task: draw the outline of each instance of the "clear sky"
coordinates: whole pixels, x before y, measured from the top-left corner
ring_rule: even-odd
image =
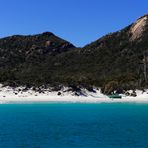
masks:
[[[134,21],[139,17],[147,13],[148,13],[148,0],[0,0],[0,37],[3,37],[15,34],[24,34],[22,35],[32,34],[43,33],[41,32],[49,31],[71,42],[77,46],[82,46],[91,42],[108,33],[116,31],[130,24]]]

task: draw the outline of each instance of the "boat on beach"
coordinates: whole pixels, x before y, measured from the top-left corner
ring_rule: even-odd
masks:
[[[108,95],[109,98],[116,99],[122,99],[122,96],[118,94],[111,94],[113,95]]]

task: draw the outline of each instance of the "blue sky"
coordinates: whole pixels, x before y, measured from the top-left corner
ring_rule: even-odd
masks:
[[[47,31],[53,32],[55,34],[71,42],[77,46],[83,46],[91,42],[108,33],[116,31],[125,27],[130,24],[134,21],[139,17],[147,13],[148,13],[148,2],[145,0],[0,0],[0,37],[3,37],[15,34],[22,34],[24,35],[41,33]]]

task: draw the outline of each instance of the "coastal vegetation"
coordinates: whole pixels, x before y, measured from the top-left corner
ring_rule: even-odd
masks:
[[[115,33],[111,33],[81,48],[76,47],[70,43],[54,35],[53,33],[47,32],[41,34],[25,36],[17,35],[5,38],[0,39],[0,83],[7,85],[16,87],[17,86],[24,85],[28,87],[34,86],[37,87],[42,86],[46,87],[51,86],[56,88],[61,85],[67,86],[77,90],[82,87],[92,90],[94,86],[102,88],[102,92],[106,94],[110,94],[115,91],[120,92],[130,89],[140,89],[147,88],[148,84],[144,76],[143,60],[144,56],[144,52],[148,50],[148,44],[147,40],[148,34],[148,16],[145,15],[129,26]],[[142,25],[137,23],[142,22]],[[137,34],[138,28],[140,30]],[[137,24],[140,26],[137,28]]]

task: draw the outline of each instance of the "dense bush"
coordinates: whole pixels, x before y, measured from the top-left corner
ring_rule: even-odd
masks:
[[[124,29],[118,32],[107,35],[96,41],[82,48],[75,48],[72,44],[57,37],[53,34],[48,32],[42,34],[31,36],[14,36],[2,39],[0,39],[0,82],[5,83],[19,85],[32,85],[36,86],[45,85],[57,85],[61,84],[69,86],[82,86],[87,88],[91,88],[93,86],[97,86],[102,87],[103,92],[109,94],[117,89],[120,91],[124,89],[141,87],[145,87],[147,83],[144,82],[143,71],[142,67],[140,71],[140,64],[143,58],[143,52],[147,49],[148,45],[147,38],[148,32],[147,28],[142,37],[138,40],[132,41],[130,39],[130,35],[129,31],[131,26],[129,26]]]

